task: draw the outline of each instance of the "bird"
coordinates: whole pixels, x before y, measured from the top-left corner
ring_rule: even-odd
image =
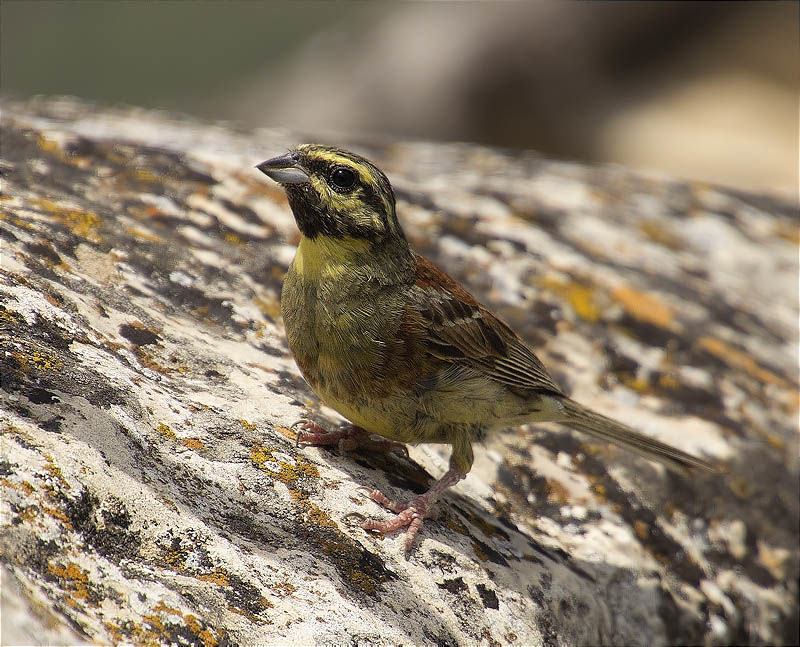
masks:
[[[333,431],[304,418],[296,423],[298,442],[308,445],[336,445],[347,450],[361,446],[391,451],[404,444],[437,443],[452,446],[447,472],[424,493],[406,502],[395,501],[374,488],[368,497],[395,514],[385,521],[360,516],[363,529],[387,534],[405,528],[405,548],[409,551],[430,509],[443,492],[466,477],[474,461],[473,446],[495,430],[540,422],[560,422],[600,440],[618,444],[685,475],[695,468],[717,471],[709,462],[650,437],[578,403],[563,392],[527,343],[508,325],[442,269],[412,249],[397,218],[395,194],[386,175],[367,158],[340,148],[317,144],[303,144],[255,166],[284,189],[301,237],[282,285],[281,308],[288,345],[303,376],[318,397],[352,423]]]

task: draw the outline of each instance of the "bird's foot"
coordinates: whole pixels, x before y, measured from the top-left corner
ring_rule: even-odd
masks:
[[[395,513],[394,517],[385,521],[381,521],[374,519],[365,519],[360,524],[363,529],[369,531],[376,531],[384,534],[395,531],[407,526],[404,544],[405,550],[409,551],[423,523],[424,518],[433,503],[428,496],[429,492],[419,496],[406,503],[401,503],[391,499],[378,490],[370,490],[369,498]]]
[[[454,485],[466,475],[462,472],[451,466],[447,473],[426,492],[418,496],[407,503],[401,503],[389,498],[379,490],[366,490],[369,498],[395,513],[394,517],[385,521],[366,518],[356,512],[352,516],[359,517],[361,528],[368,531],[375,531],[385,534],[407,526],[404,545],[406,552],[408,552],[421,528],[424,519],[441,493],[448,488]]]
[[[351,424],[345,425],[337,429],[330,431],[310,420],[303,419],[294,423],[290,428],[296,432],[296,446],[304,445],[319,446],[337,446],[340,452],[351,451],[358,448],[365,448],[371,451],[383,453],[399,453],[408,458],[408,451],[405,444],[390,440],[368,432],[362,428]]]

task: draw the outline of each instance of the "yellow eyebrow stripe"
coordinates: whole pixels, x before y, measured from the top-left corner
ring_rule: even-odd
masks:
[[[308,156],[315,159],[328,162],[335,165],[345,166],[353,170],[358,173],[363,184],[373,185],[377,184],[376,179],[368,168],[353,161],[333,151],[315,151]]]

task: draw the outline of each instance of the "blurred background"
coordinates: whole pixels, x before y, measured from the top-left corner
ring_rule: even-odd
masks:
[[[166,108],[212,119],[239,122],[249,126],[281,126],[321,135],[334,142],[337,136],[470,141],[521,149],[535,149],[551,157],[589,162],[613,162],[681,177],[717,182],[742,189],[798,194],[798,92],[800,57],[798,3],[728,3],[724,2],[594,3],[562,2],[499,3],[221,2],[71,2],[3,0],[0,6],[0,89],[6,97],[67,94],[101,103]]]

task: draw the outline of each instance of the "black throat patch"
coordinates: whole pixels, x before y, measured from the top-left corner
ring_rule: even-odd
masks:
[[[313,240],[317,235],[338,236],[342,235],[338,230],[336,220],[320,202],[316,193],[309,184],[285,185],[287,197],[298,227],[302,234]]]

